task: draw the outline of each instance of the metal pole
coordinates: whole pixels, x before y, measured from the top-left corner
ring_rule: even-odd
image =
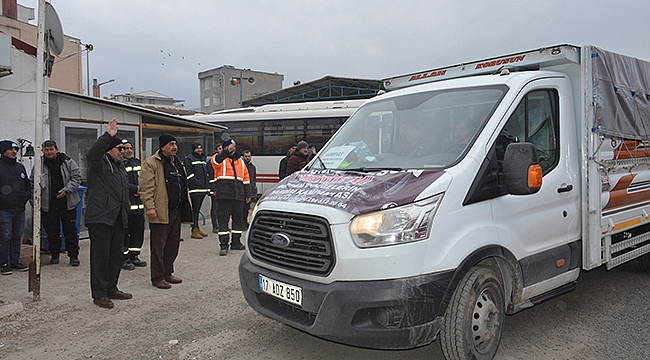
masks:
[[[33,260],[29,266],[29,283],[28,288],[33,294],[34,301],[40,299],[40,245],[41,235],[40,231],[41,223],[41,184],[42,170],[41,166],[42,160],[41,155],[42,151],[43,131],[43,126],[46,116],[46,103],[45,98],[47,89],[45,85],[44,68],[44,57],[45,43],[44,38],[45,18],[46,14],[45,7],[45,0],[39,0],[38,11],[38,38],[35,83],[35,104],[36,108],[34,145],[36,145],[34,168],[33,234]]]
[[[91,91],[90,85],[89,66],[89,54],[90,50],[88,46],[88,44],[85,44],[86,49],[86,53],[87,71],[87,95],[89,96],[91,95],[90,91]]]
[[[240,73],[239,79],[240,95],[240,108],[243,108],[243,89],[242,78],[243,74],[241,70]]]

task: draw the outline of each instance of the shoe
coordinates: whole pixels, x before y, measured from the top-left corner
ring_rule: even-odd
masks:
[[[213,233],[217,234],[218,232],[218,228],[214,228],[212,229],[212,233]]]
[[[174,276],[175,275],[171,275],[164,280],[172,284],[177,284],[182,283],[182,279]]]
[[[11,275],[13,272],[8,264],[5,265],[1,267],[0,272],[2,275]]]
[[[23,263],[17,262],[19,263],[12,264],[10,267],[10,269],[18,271],[24,272],[29,270],[29,267],[22,264]]]
[[[123,292],[118,290],[117,292],[108,295],[108,298],[111,299],[125,300],[130,299],[133,297],[132,294]]]
[[[80,261],[76,257],[74,258],[70,258],[69,264],[74,267],[76,267],[80,265]]]
[[[167,289],[171,288],[171,284],[168,282],[164,280],[160,280],[159,282],[155,283],[153,283],[153,287],[154,286],[161,289]]]
[[[201,236],[206,237],[208,236],[208,234],[203,232],[200,228],[196,228],[198,229],[198,232]]]
[[[245,246],[244,245],[240,243],[235,243],[237,244],[231,244],[230,249],[233,250],[245,250]]]
[[[198,228],[194,228],[193,230],[192,228],[191,238],[196,239],[202,239],[203,237],[200,233],[199,229]]]
[[[219,256],[226,256],[228,253],[228,249],[226,248],[222,248],[221,250],[220,248]]]
[[[59,262],[59,256],[52,256],[50,262],[50,264],[58,264]]]
[[[109,309],[114,307],[114,303],[107,297],[103,297],[103,298],[94,299],[93,301],[95,305],[96,305],[102,308],[106,308]]]
[[[134,256],[131,260],[131,262],[134,266],[139,267],[145,267],[147,266],[147,262],[139,259],[138,256]]]
[[[122,269],[127,270],[133,270],[135,269],[135,265],[129,260],[125,260],[122,264]]]

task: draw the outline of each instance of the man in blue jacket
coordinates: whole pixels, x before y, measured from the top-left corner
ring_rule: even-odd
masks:
[[[103,308],[112,308],[114,305],[111,299],[131,299],[133,295],[118,290],[117,285],[122,263],[123,255],[124,236],[128,225],[129,197],[129,186],[125,169],[122,162],[124,148],[120,139],[116,135],[118,130],[117,119],[113,118],[109,123],[107,131],[96,141],[87,154],[88,174],[88,184],[85,221],[90,235],[91,291],[95,304]]]
[[[19,147],[16,143],[10,140],[2,140],[0,144],[0,256],[0,272],[3,276],[12,274],[12,270],[25,271],[29,268],[20,262],[20,255],[21,237],[24,229],[25,213],[25,204],[31,197],[31,186],[24,166],[16,160]]]

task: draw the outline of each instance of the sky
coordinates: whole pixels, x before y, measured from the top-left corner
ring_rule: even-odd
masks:
[[[379,79],[559,44],[594,45],[610,51],[650,60],[650,0],[495,0],[491,1],[463,0],[320,0],[233,0],[229,1],[213,0],[50,0],[61,21],[64,33],[94,45],[89,59],[90,78],[97,78],[100,83],[112,79],[116,80],[101,87],[102,96],[151,90],[185,101],[186,109],[196,109],[200,106],[198,73],[224,65],[283,74],[285,89],[298,79],[303,83],[329,76],[369,79]],[[37,9],[38,0],[18,0],[19,4]],[[86,57],[83,62],[84,89],[86,85]]]

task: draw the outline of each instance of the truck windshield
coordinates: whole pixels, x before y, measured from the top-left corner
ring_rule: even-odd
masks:
[[[393,97],[362,106],[342,127],[319,153],[318,158],[311,166],[316,169],[333,169],[367,171],[379,169],[411,169],[446,168],[460,161],[469,149],[507,91],[507,85],[440,90]]]

